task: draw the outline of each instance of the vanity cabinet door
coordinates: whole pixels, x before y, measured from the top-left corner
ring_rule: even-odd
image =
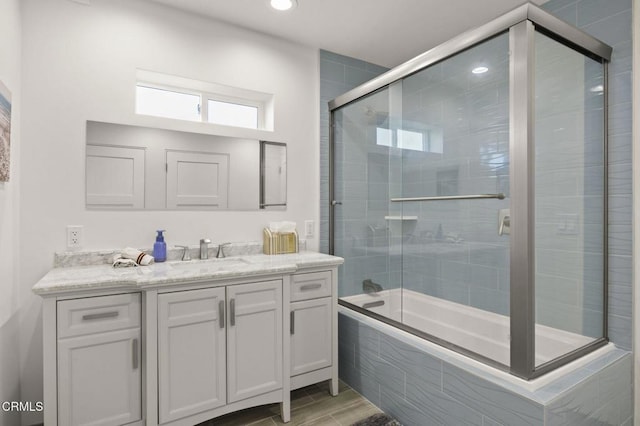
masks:
[[[140,293],[124,294],[81,298],[58,301],[56,309],[57,357],[57,383],[58,425],[86,425],[99,426],[127,424],[142,420],[141,397],[142,388],[141,377],[141,366]]]
[[[139,328],[92,334],[58,340],[58,425],[98,425],[102,426],[127,424],[141,419],[140,332]]]
[[[221,287],[160,294],[158,298],[158,371],[159,413],[160,424],[219,407],[226,405],[226,363],[224,307],[225,303],[225,289]]]
[[[271,281],[231,286],[227,287],[228,325],[227,333],[228,353],[228,402],[235,402],[281,388],[283,384],[282,357],[282,280]]]
[[[290,325],[291,341],[291,376],[309,372],[331,366],[332,362],[332,343],[331,298],[323,298],[291,303]]]

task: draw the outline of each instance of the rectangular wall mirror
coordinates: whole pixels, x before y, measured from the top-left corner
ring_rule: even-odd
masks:
[[[88,121],[86,132],[86,205],[88,209],[179,210],[235,210],[286,209],[286,144],[238,138],[92,121]]]

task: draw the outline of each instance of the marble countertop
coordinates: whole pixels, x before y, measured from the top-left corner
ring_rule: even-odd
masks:
[[[326,267],[334,267],[344,263],[342,258],[314,252],[302,252],[294,254],[274,255],[255,254],[204,260],[174,261],[130,268],[116,268],[106,264],[53,268],[31,290],[38,295],[45,296],[76,291],[103,289],[142,289],[202,281],[211,281],[274,274],[289,274],[305,268]]]

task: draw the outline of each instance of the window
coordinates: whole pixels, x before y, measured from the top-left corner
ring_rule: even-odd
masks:
[[[194,121],[201,121],[200,110],[201,99],[199,95],[178,92],[160,88],[138,85],[136,96],[136,113],[140,114]]]
[[[204,82],[142,70],[138,70],[138,82],[136,88],[136,113],[141,114],[182,120],[206,122],[219,125],[265,130],[273,130],[273,95],[239,88]]]
[[[421,131],[413,131],[401,129],[394,130],[385,128],[376,127],[376,144],[378,145],[434,153],[443,153],[443,143],[442,130],[438,129],[428,129]]]
[[[208,100],[208,122],[218,124],[241,127],[258,129],[258,106],[245,105],[236,103],[213,100]]]
[[[391,129],[376,127],[377,136],[376,134],[377,140],[376,138],[377,145],[392,147],[393,145],[393,132]]]
[[[397,147],[403,149],[407,149],[421,151],[426,151],[423,140],[423,134],[418,132],[410,131],[399,129],[397,133]]]

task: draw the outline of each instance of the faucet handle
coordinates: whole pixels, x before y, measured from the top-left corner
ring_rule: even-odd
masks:
[[[232,243],[229,242],[225,243],[219,244],[217,253],[216,258],[225,258],[225,255],[223,249],[226,246],[230,245]]]
[[[189,246],[183,245],[176,245],[176,247],[183,248],[183,252],[182,261],[190,261],[191,259],[190,255]]]

